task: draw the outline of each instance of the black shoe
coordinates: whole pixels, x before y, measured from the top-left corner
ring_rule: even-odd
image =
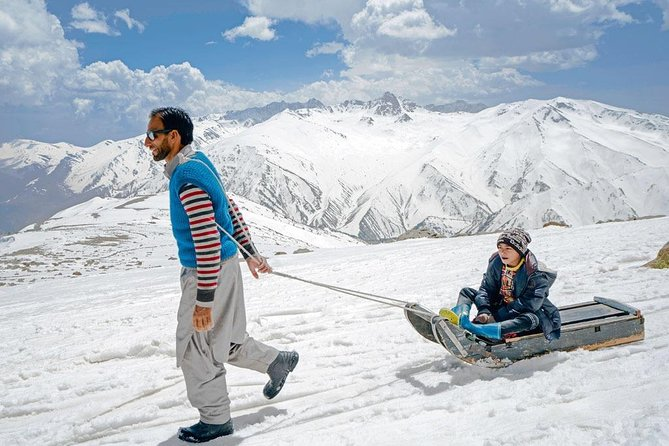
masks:
[[[274,398],[281,390],[289,373],[294,370],[299,360],[299,356],[297,352],[281,351],[275,360],[270,365],[267,372],[270,377],[270,381],[265,386],[263,390],[263,395],[268,399]]]
[[[208,424],[201,421],[189,427],[179,428],[178,437],[181,440],[192,443],[199,443],[206,442],[219,437],[232,434],[234,431],[232,419],[223,424]]]

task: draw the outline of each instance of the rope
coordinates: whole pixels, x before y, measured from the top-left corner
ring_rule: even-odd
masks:
[[[370,301],[386,305],[404,309],[415,314],[425,316],[431,319],[434,313],[410,307],[411,303],[409,302],[380,295],[360,291],[306,279],[295,276],[289,274],[271,270],[270,274],[298,281],[312,285],[328,289],[340,293],[349,295]],[[245,248],[220,225],[216,223],[219,229],[230,239],[236,244],[238,248],[248,256],[262,262],[262,259],[258,256],[252,254]]]
[[[386,305],[400,308],[418,315],[426,316],[431,319],[434,313],[409,307],[412,303],[380,295],[373,294],[341,287],[301,278],[284,273],[271,270],[270,274],[298,281],[356,297],[378,303]],[[217,222],[215,222],[220,231],[226,235],[240,250],[248,256],[257,260],[263,262],[263,258],[256,254],[252,254],[243,246],[224,228]],[[208,165],[200,160],[190,157],[187,161],[194,161],[202,164],[211,172],[218,181],[224,194],[225,192],[222,182],[218,175],[214,173]],[[249,238],[254,249],[257,253],[257,250]]]
[[[284,273],[272,271],[271,274],[290,279],[306,283],[312,285],[325,288],[337,292],[354,296],[363,299],[387,305],[405,309],[413,312],[432,316],[430,313],[406,307],[412,303],[384,296],[364,292],[345,288],[337,286],[301,278]]]

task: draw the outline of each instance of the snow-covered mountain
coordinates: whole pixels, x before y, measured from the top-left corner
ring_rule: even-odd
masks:
[[[309,109],[313,108],[320,109],[327,109],[327,107],[319,101],[313,98],[308,101],[303,103],[299,102],[293,103],[288,103],[284,101],[277,102],[273,102],[262,107],[254,107],[246,109],[226,112],[223,116],[228,120],[242,122],[246,125],[253,125],[267,120],[286,109],[290,110]]]
[[[162,166],[154,162],[144,146],[142,136],[120,141],[107,140],[88,148],[83,148],[64,143],[49,144],[26,140],[18,140],[0,145],[0,207],[0,233],[15,231],[30,223],[42,221],[57,212],[95,197],[113,197],[122,198],[156,193],[167,188]],[[204,119],[196,119],[195,124],[198,128],[197,141],[202,144],[223,139],[245,128],[236,122],[229,122],[216,114]]]
[[[512,224],[534,229],[550,223],[578,226],[602,221],[621,220],[669,213],[669,118],[622,109],[590,101],[561,98],[504,104],[475,113],[438,113],[388,93],[374,101],[348,101],[333,107],[313,107],[283,111],[255,126],[227,120],[220,114],[196,119],[196,141],[221,170],[229,190],[301,224],[340,231],[371,241],[397,237],[413,228],[424,229],[446,235],[492,231]],[[136,194],[152,194],[166,187],[161,167],[153,163],[139,138],[118,142],[109,141],[84,149],[62,144],[50,145],[20,140],[0,146],[0,181],[13,184],[0,195],[0,211],[28,223],[94,195],[127,197]],[[3,230],[9,226],[3,219]]]
[[[431,104],[425,106],[424,108],[430,111],[434,111],[439,112],[446,113],[463,112],[476,113],[485,109],[489,107],[482,103],[469,103],[465,101],[459,100],[451,103],[437,105]]]

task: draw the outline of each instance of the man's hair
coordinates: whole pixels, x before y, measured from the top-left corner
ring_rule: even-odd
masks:
[[[180,136],[182,145],[185,146],[189,144],[193,141],[193,124],[190,117],[183,109],[175,107],[162,107],[151,110],[150,118],[157,116],[162,120],[166,129],[176,130]]]

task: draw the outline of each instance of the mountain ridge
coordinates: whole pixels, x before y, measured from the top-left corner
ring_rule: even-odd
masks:
[[[227,189],[299,223],[339,231],[370,241],[395,238],[414,228],[428,228],[444,235],[493,231],[513,224],[531,228],[553,223],[577,226],[594,222],[625,219],[669,213],[669,200],[662,191],[669,189],[669,118],[587,101],[559,97],[548,100],[529,100],[487,108],[477,113],[443,114],[417,105],[388,93],[374,101],[347,101],[334,107],[286,108],[263,121],[252,125],[215,114],[194,118],[196,144],[211,157],[223,175]],[[46,215],[50,207],[98,196],[130,197],[134,194],[153,194],[165,189],[162,167],[151,160],[140,137],[121,141],[104,141],[86,150],[62,143],[51,145],[27,141],[16,141],[0,146],[0,181],[14,185],[0,197],[2,214],[40,220],[19,204],[33,200]]]

